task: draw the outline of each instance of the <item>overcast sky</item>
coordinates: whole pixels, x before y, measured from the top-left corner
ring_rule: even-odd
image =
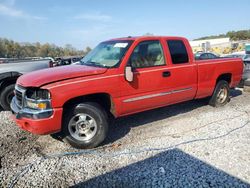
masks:
[[[94,47],[98,43],[104,40],[117,37],[142,35],[146,33],[152,33],[155,35],[167,35],[184,36],[191,39],[208,35],[218,34],[233,30],[250,29],[249,13],[250,11],[250,0],[240,0],[236,1],[224,0],[208,0],[204,1],[192,0],[104,0],[23,0],[0,0],[0,37],[3,37],[21,42],[37,42],[45,43],[47,42],[62,46],[68,43],[79,49],[85,48],[87,46]]]

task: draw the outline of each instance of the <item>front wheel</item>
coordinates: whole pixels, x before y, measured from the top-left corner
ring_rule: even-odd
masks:
[[[106,113],[102,107],[96,103],[87,102],[74,106],[64,114],[64,120],[63,131],[65,136],[65,140],[72,146],[76,148],[82,149],[93,148],[97,146],[103,142],[107,134],[108,128],[108,124],[107,117]]]
[[[229,85],[227,81],[222,80],[218,82],[216,86],[212,96],[209,102],[209,105],[216,107],[224,106],[224,105],[228,103],[229,99],[230,93]]]

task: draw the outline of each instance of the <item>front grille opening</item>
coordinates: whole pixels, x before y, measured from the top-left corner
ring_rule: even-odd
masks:
[[[20,105],[22,104],[22,93],[18,91],[14,92],[16,93],[16,98],[19,106]]]
[[[22,91],[19,90],[20,86],[17,86],[15,90],[16,101],[18,106],[22,106],[23,100],[23,92],[24,92],[23,88],[22,89],[23,91]]]

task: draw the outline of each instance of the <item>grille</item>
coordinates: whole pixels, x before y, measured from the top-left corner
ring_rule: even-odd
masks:
[[[15,89],[15,92],[17,105],[21,107],[23,103],[23,95],[25,91],[25,89],[19,86],[18,85]]]

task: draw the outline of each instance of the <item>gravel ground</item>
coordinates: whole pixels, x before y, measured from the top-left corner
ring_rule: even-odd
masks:
[[[214,108],[207,105],[203,100],[193,101],[145,112],[117,120],[110,128],[110,133],[105,143],[100,147],[94,150],[77,150],[48,136],[35,136],[19,129],[11,119],[9,112],[0,112],[0,187],[67,187],[71,186],[82,187],[175,187],[250,187],[250,93],[233,90],[230,103],[223,108]]]

